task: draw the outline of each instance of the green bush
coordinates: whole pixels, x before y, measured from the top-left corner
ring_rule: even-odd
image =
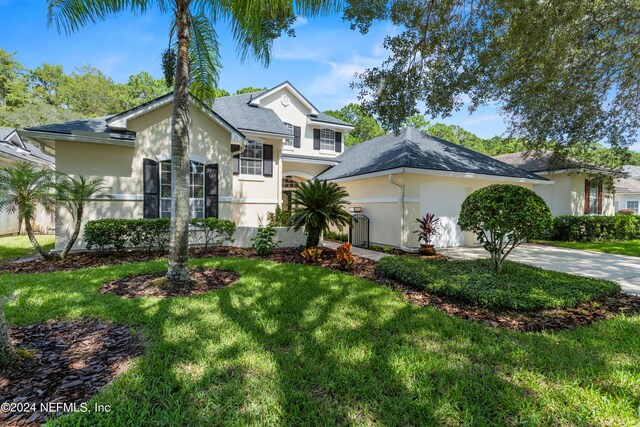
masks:
[[[376,273],[382,277],[396,280],[414,288],[426,291],[473,305],[498,311],[526,311],[553,308],[568,308],[620,292],[620,286],[612,282],[576,276],[542,269],[512,262],[505,262],[501,274],[493,274],[489,260],[467,260],[461,261],[431,260],[402,256],[390,256],[382,259],[376,266]]]
[[[255,237],[251,239],[253,246],[259,256],[264,256],[270,255],[280,242],[277,238],[277,231],[273,225],[269,224],[264,227],[260,226]]]
[[[324,238],[326,239],[344,242],[348,242],[348,235],[345,233],[340,233],[329,230],[324,233]]]
[[[546,238],[550,240],[559,241],[596,242],[631,240],[640,238],[640,222],[637,216],[625,215],[617,215],[615,216],[561,216],[554,218],[552,230]]]
[[[288,226],[288,221],[292,214],[292,211],[283,210],[280,206],[276,206],[275,211],[267,213],[267,220],[269,224],[275,227],[283,227]]]
[[[221,245],[225,242],[233,242],[233,236],[236,230],[236,225],[233,221],[212,217],[208,218],[200,219],[191,219],[190,224],[196,229],[192,230],[196,232],[204,239],[206,249],[210,245]]]
[[[461,207],[458,224],[463,231],[473,232],[482,246],[490,253],[493,270],[500,273],[502,264],[513,248],[531,239],[539,238],[552,226],[552,218],[550,210],[543,199],[531,190],[520,186],[508,184],[493,184],[475,191],[466,198]]]

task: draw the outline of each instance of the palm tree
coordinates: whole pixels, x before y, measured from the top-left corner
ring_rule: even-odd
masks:
[[[213,99],[220,67],[218,44],[214,24],[223,21],[230,23],[233,35],[237,42],[242,60],[252,55],[266,66],[269,62],[273,40],[284,32],[290,33],[296,14],[311,16],[332,12],[338,9],[340,0],[112,0],[48,0],[49,24],[55,23],[59,31],[74,32],[86,25],[127,10],[137,13],[144,13],[154,7],[165,13],[171,13],[173,22],[171,33],[177,37],[177,51],[175,69],[173,108],[171,122],[172,209],[169,266],[166,278],[173,283],[184,284],[189,282],[188,264],[189,210],[188,202],[190,133],[189,86],[195,95],[206,101]]]
[[[56,198],[53,190],[55,185],[55,174],[52,170],[40,168],[30,162],[18,162],[15,167],[0,167],[0,209],[12,214],[17,212],[20,225],[24,223],[25,230],[36,251],[46,259],[51,259],[52,255],[41,246],[35,238],[31,223],[34,218],[38,205],[42,206],[48,214],[53,214],[56,204]]]
[[[345,198],[349,196],[345,189],[333,182],[321,181],[310,181],[299,186],[292,196],[292,205],[296,206],[293,214],[289,220],[288,225],[297,231],[304,226],[307,237],[306,244],[307,248],[318,245],[321,233],[328,230],[330,225],[336,225],[340,230],[350,222],[351,215],[342,207],[349,203]]]
[[[74,230],[69,240],[60,255],[61,258],[65,258],[77,239],[80,232],[82,219],[84,214],[86,203],[95,198],[102,199],[112,199],[113,197],[104,191],[110,189],[104,185],[104,180],[100,178],[96,178],[89,180],[82,176],[75,178],[65,174],[63,178],[57,185],[58,197],[59,202],[63,204],[71,214],[75,221]]]

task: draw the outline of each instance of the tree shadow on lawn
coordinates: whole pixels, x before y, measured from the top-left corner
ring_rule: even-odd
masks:
[[[88,316],[139,326],[149,344],[147,352],[133,368],[93,400],[113,407],[109,414],[79,414],[57,419],[56,424],[126,424],[134,420],[141,422],[199,425],[224,424],[377,424],[388,425],[560,423],[623,423],[635,414],[640,398],[633,386],[640,377],[640,321],[618,318],[586,328],[554,334],[525,334],[490,328],[446,315],[433,308],[414,307],[383,286],[319,268],[248,260],[194,260],[193,264],[236,270],[242,276],[234,286],[194,297],[125,299],[96,293],[101,283],[128,275],[160,271],[167,265],[163,261],[37,276],[12,277],[2,285],[5,275],[0,275],[0,294],[14,286],[21,297],[6,308],[11,323],[32,323],[53,318]]]

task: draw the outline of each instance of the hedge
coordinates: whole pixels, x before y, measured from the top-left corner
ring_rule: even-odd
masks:
[[[636,239],[640,238],[640,220],[638,216],[624,215],[618,215],[614,216],[559,216],[553,219],[553,227],[546,238],[550,240],[559,241],[594,242],[619,241]]]
[[[84,229],[84,237],[87,249],[109,250],[114,249],[118,251],[128,248],[144,248],[148,251],[163,250],[169,242],[170,230],[170,220],[166,218],[157,218],[155,219],[102,219],[88,222]],[[192,219],[190,223],[192,230],[198,240],[204,239],[205,247],[211,244],[221,244],[227,241],[231,241],[236,229],[234,221],[212,218],[205,219]]]

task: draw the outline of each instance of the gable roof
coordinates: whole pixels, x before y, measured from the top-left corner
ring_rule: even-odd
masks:
[[[84,132],[104,134],[113,139],[131,140],[135,140],[135,132],[120,130],[113,130],[108,125],[108,119],[115,117],[112,115],[92,119],[78,120],[54,124],[36,126],[24,129],[28,132],[39,132],[63,134],[70,135],[79,132]]]
[[[466,148],[439,138],[435,137],[411,127],[407,127],[402,130],[399,135],[387,134],[356,145],[352,147],[335,159],[341,163],[320,174],[317,178],[331,180],[339,179],[398,169],[420,169],[424,170],[470,174],[477,174],[528,180],[547,181],[542,177],[522,170]]]
[[[566,171],[573,170],[587,170],[597,172],[608,173],[613,172],[608,169],[591,164],[569,157],[561,157],[550,151],[543,150],[535,152],[518,152],[495,156],[494,159],[507,163],[520,169],[529,172],[537,173]]]
[[[623,172],[628,175],[629,179],[630,178],[640,179],[640,166],[630,165],[624,165],[622,169]]]
[[[319,111],[309,100],[288,81],[284,81],[278,85],[266,91],[264,91],[258,94],[251,99],[250,103],[255,106],[259,106],[262,99],[271,94],[283,88],[287,88],[291,92],[309,109],[311,115],[317,115]]]
[[[273,110],[258,106],[249,105],[254,96],[266,92],[254,92],[250,93],[216,98],[213,103],[212,109],[224,119],[240,130],[263,132],[286,136],[290,136],[290,132],[279,117]]]
[[[319,112],[316,116],[308,115],[309,120],[313,122],[324,123],[334,124],[349,127],[353,129],[354,125],[345,121],[339,119],[329,115],[322,112]]]
[[[10,136],[16,131],[14,128],[8,128],[0,127],[0,141],[7,141]]]
[[[24,142],[14,128],[0,128],[0,156],[15,161],[25,161],[52,166],[54,162],[54,158],[46,154],[34,145]],[[14,143],[18,140],[19,144]],[[14,139],[13,143],[10,139]]]

